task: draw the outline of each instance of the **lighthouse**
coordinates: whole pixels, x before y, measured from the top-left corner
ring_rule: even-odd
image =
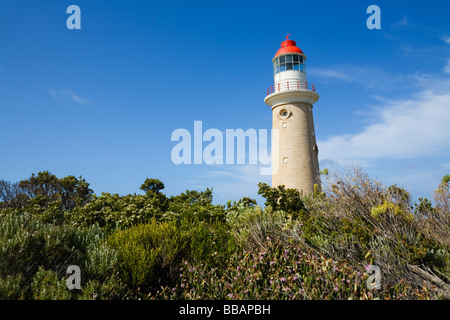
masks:
[[[315,85],[307,81],[306,74],[306,57],[302,50],[296,46],[296,42],[290,39],[288,35],[272,60],[273,64],[274,84],[267,91],[267,95],[264,100],[266,104],[270,106],[272,111],[272,128],[274,133],[272,143],[272,187],[283,185],[287,188],[297,189],[303,195],[313,192],[314,188],[321,189],[318,156],[318,148],[316,142],[313,117],[313,105],[319,98]]]

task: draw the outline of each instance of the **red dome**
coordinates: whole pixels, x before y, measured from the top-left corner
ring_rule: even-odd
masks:
[[[297,53],[304,54],[301,49],[300,49],[296,46],[296,42],[292,40],[286,40],[281,43],[281,47],[277,52],[275,55],[275,57],[281,54],[288,53]]]

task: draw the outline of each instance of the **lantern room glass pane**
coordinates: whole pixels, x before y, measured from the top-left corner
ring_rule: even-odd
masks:
[[[305,72],[306,68],[304,61],[305,60],[303,56],[299,54],[293,54],[291,55],[286,55],[278,57],[273,60],[273,68],[274,74],[285,71],[290,70],[296,70]]]

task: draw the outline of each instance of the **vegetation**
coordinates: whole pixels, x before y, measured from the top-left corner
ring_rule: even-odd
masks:
[[[259,193],[267,200],[262,208],[254,200],[246,197],[225,206],[212,204],[212,190],[199,191],[187,190],[179,195],[168,197],[163,193],[164,183],[156,179],[146,179],[141,187],[144,195],[93,194],[84,178],[71,176],[59,178],[45,171],[17,183],[0,181],[0,299],[220,299],[450,299],[450,175],[445,175],[435,192],[433,201],[419,198],[419,203],[413,203],[408,192],[396,186],[386,187],[357,169],[342,177],[328,177],[323,183],[323,193],[317,187],[314,193],[301,197],[296,190],[259,183]],[[67,289],[67,267],[75,264],[81,269],[81,289]],[[368,285],[369,265],[379,266],[381,273],[381,287],[372,289]]]

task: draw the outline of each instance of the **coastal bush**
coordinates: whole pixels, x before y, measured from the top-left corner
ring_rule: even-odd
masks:
[[[71,294],[66,287],[66,283],[65,279],[59,277],[56,272],[39,267],[39,268],[35,275],[31,284],[32,297],[31,298],[35,300],[68,300],[71,298]]]
[[[87,182],[70,176],[62,179],[45,172],[34,175],[23,184],[0,182],[0,299],[287,299],[450,299],[450,211],[450,176],[444,177],[434,195],[434,204],[425,198],[414,204],[408,192],[397,186],[386,187],[357,169],[344,176],[329,177],[315,192],[302,196],[295,190],[259,184],[259,192],[266,200],[266,207],[258,206],[255,200],[246,197],[226,206],[213,204],[212,189],[203,191],[191,190],[169,197],[163,194],[164,184],[156,179],[147,179],[141,187],[145,195],[90,194]],[[81,267],[82,290],[69,290],[65,285],[66,271],[69,264]],[[367,288],[365,266],[378,265],[382,276],[382,289],[372,290]]]
[[[186,244],[187,234],[178,232],[180,231],[173,222],[159,222],[154,218],[149,223],[137,225],[124,230],[118,230],[109,236],[106,240],[107,244],[112,248],[117,251],[118,257],[118,267],[120,278],[126,285],[134,289],[147,287],[143,290],[151,291],[170,281],[174,271],[173,266],[182,258],[183,254],[186,250]]]
[[[354,299],[358,300],[375,299],[425,299],[436,298],[426,288],[416,289],[401,281],[397,285],[380,290],[368,288],[366,283],[369,276],[366,272],[364,266],[356,268],[343,261],[335,261],[312,250],[304,251],[294,245],[282,246],[269,240],[265,245],[266,251],[247,253],[240,252],[233,255],[226,267],[218,269],[208,267],[202,264],[193,264],[185,262],[180,270],[179,282],[170,292],[169,297],[175,299],[218,299],[273,300],[292,299],[319,300]]]

